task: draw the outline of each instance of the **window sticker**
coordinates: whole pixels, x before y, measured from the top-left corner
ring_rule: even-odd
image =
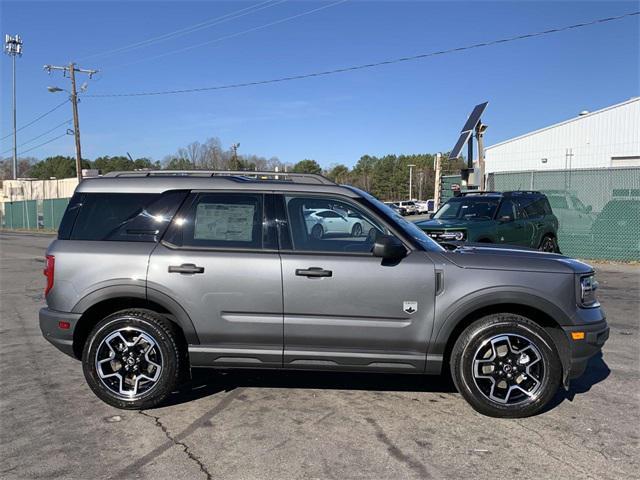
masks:
[[[194,239],[199,240],[237,241],[252,242],[253,226],[253,221],[256,208],[255,205],[225,204],[201,203],[197,205],[195,224]]]

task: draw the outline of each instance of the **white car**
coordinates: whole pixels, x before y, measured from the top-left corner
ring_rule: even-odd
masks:
[[[308,232],[314,239],[320,239],[327,235],[342,234],[350,235],[354,237],[367,236],[375,237],[377,231],[376,227],[355,212],[339,212],[329,209],[310,209],[304,211],[305,220]]]
[[[414,201],[408,200],[410,201],[401,201],[397,202],[398,206],[405,209],[408,215],[413,215],[419,212],[416,205]]]
[[[429,199],[427,200],[419,201],[415,201],[415,206],[416,204],[418,214],[422,214],[431,213],[435,212],[435,203],[434,199]]]

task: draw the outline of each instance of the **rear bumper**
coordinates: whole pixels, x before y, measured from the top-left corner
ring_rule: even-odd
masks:
[[[73,335],[76,324],[82,314],[69,313],[67,312],[59,312],[45,307],[40,309],[39,314],[39,320],[40,328],[45,339],[51,343],[62,352],[75,358],[73,347]],[[61,321],[70,323],[70,328],[66,329],[62,329],[58,326]]]
[[[581,376],[585,370],[589,359],[600,352],[603,346],[609,337],[609,326],[604,318],[597,323],[568,327],[563,327],[569,342],[571,354],[569,369],[566,378],[573,379]],[[584,339],[578,340],[573,340],[571,334],[575,332],[584,332]]]

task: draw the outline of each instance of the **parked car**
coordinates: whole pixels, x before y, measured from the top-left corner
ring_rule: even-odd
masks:
[[[418,213],[418,209],[414,201],[409,200],[407,201],[402,201],[396,202],[399,207],[405,209],[408,215],[414,215]]]
[[[438,374],[448,367],[461,394],[478,412],[499,417],[519,417],[537,414],[555,397],[558,388],[584,372],[589,358],[599,352],[610,332],[596,297],[597,283],[591,266],[563,256],[527,250],[481,247],[445,250],[413,224],[370,195],[354,187],[340,186],[321,176],[235,172],[188,172],[178,175],[150,171],[113,173],[81,181],[68,205],[57,236],[45,253],[46,307],[40,310],[40,327],[45,338],[62,351],[82,361],[85,378],[93,392],[106,403],[119,408],[144,409],[159,405],[189,377],[191,367],[288,369]],[[315,236],[308,231],[307,212],[338,210],[357,214],[375,229],[375,236]]]
[[[357,212],[346,210],[340,212],[330,209],[312,209],[304,211],[305,220],[308,232],[313,238],[320,239],[326,235],[347,234],[356,237],[368,234],[375,235],[375,227],[365,219]]]
[[[402,207],[399,206],[398,203],[392,202],[384,202],[387,206],[394,210],[402,216],[404,216],[408,215],[406,208]]]
[[[610,201],[606,204],[593,223],[592,234],[599,247],[606,253],[607,257],[623,260],[640,260],[640,198],[618,198]]]
[[[566,191],[559,190],[557,191],[549,190],[544,192],[554,213],[558,217],[561,232],[565,235],[580,236],[590,235],[593,223],[597,215],[593,213],[591,205],[585,206],[576,195]]]
[[[506,244],[532,248],[547,252],[559,252],[557,236],[558,222],[545,195],[539,192],[521,191],[509,192],[482,192],[464,193],[457,197],[450,198],[435,214],[432,219],[415,223],[432,238],[440,242],[460,241],[485,243]]]
[[[416,209],[417,214],[424,214],[431,213],[429,210],[429,206],[427,201],[423,201],[418,200],[414,201]]]

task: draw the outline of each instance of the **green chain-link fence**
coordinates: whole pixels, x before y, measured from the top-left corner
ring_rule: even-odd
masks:
[[[538,171],[494,173],[489,175],[486,189],[499,191],[512,190],[535,190],[546,193],[554,213],[559,218],[559,245],[562,253],[576,258],[630,261],[640,261],[640,168],[636,167],[578,170]]]
[[[43,228],[49,230],[57,230],[59,226],[69,201],[68,197],[61,199],[49,199],[43,200],[42,210],[43,220]]]
[[[2,218],[2,227],[7,229],[50,230],[57,230],[61,221],[69,200],[68,198],[58,199],[32,200],[23,201],[5,202],[4,207],[4,214]]]
[[[35,199],[27,201],[5,202],[4,208],[3,227],[10,229],[37,229],[37,207]]]

